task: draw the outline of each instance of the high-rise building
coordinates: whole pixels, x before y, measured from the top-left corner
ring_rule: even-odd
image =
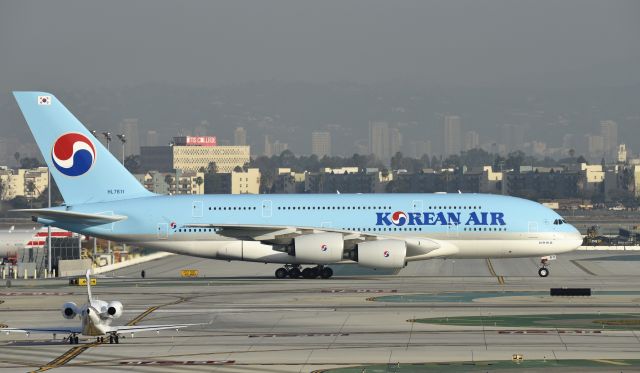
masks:
[[[587,135],[587,143],[588,153],[590,158],[599,158],[603,156],[604,150],[604,140],[603,136],[591,135]]]
[[[391,157],[390,153],[390,149],[389,128],[388,123],[384,122],[369,122],[369,153],[375,155],[376,157],[386,163]]]
[[[508,152],[517,150],[521,150],[524,144],[524,140],[525,126],[522,125],[504,124],[500,128],[500,135],[502,143],[504,144]]]
[[[283,151],[288,150],[288,143],[281,143],[278,139],[272,142],[269,135],[265,135],[265,150],[264,155],[268,157],[275,156],[273,155],[279,156]]]
[[[153,147],[158,146],[159,142],[158,132],[155,130],[148,130],[146,136],[146,146],[151,147]]]
[[[319,158],[327,156],[331,156],[331,136],[329,132],[314,131],[312,134],[312,154],[314,154]]]
[[[479,148],[479,135],[477,132],[473,131],[467,131],[465,134],[464,146],[464,150],[467,151]]]
[[[600,122],[601,128],[601,135],[603,139],[603,150],[605,155],[610,157],[614,156],[618,149],[618,127],[617,123],[611,120],[606,120]]]
[[[432,153],[431,150],[431,140],[425,141],[411,141],[409,146],[410,152],[408,155],[409,156],[416,159],[419,159],[426,155],[430,158]]]
[[[617,157],[617,161],[620,163],[626,163],[627,161],[627,151],[626,144],[620,144],[618,148]]]
[[[234,132],[234,145],[238,146],[242,146],[247,145],[247,140],[246,136],[247,136],[246,130],[242,127],[237,127]]]
[[[389,131],[389,154],[392,158],[397,153],[402,151],[403,145],[403,136],[398,128],[391,128]]]
[[[460,153],[461,149],[461,134],[462,126],[460,117],[455,115],[447,115],[444,119],[444,156],[447,157],[451,155],[456,155]]]
[[[140,155],[140,145],[139,136],[138,119],[129,118],[123,120],[120,125],[120,133],[124,134],[126,139],[125,146],[125,157],[132,155]]]

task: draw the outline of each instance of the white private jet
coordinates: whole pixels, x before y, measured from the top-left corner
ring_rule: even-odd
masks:
[[[53,327],[31,328],[6,328],[0,329],[0,332],[11,333],[23,333],[28,335],[32,333],[53,333],[54,339],[57,333],[70,334],[67,338],[70,344],[78,344],[79,340],[78,335],[90,336],[97,337],[97,342],[104,343],[104,336],[108,336],[108,340],[110,344],[119,344],[119,335],[125,333],[129,333],[133,336],[136,333],[151,331],[169,330],[173,329],[177,330],[186,327],[200,324],[143,325],[123,326],[111,326],[112,321],[120,317],[123,312],[123,306],[121,302],[117,301],[108,302],[92,298],[90,283],[90,270],[87,270],[86,276],[87,284],[88,302],[79,308],[74,302],[66,302],[62,307],[61,311],[65,319],[72,320],[78,315],[81,321],[81,326],[77,327]]]

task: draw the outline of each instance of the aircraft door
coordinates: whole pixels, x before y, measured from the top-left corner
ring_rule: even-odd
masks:
[[[168,224],[166,223],[158,223],[157,235],[158,239],[167,239],[168,237]]]
[[[539,223],[530,221],[528,224],[528,235],[530,238],[534,238],[538,237],[539,230],[538,229],[538,224]]]
[[[192,217],[202,217],[203,215],[203,202],[201,201],[194,201],[192,204]]]
[[[262,203],[262,217],[265,218],[270,218],[272,215],[272,201],[270,200],[263,200]]]

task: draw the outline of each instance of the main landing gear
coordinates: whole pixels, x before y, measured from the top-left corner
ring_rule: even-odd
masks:
[[[109,344],[119,344],[119,337],[116,333],[113,333],[109,334]]]
[[[301,270],[301,266],[296,264],[288,264],[283,267],[279,268],[275,271],[275,277],[279,279],[288,277],[293,278],[297,278],[302,277],[308,279],[316,278],[321,277],[319,278],[327,279],[333,276],[333,271],[331,268],[320,265],[315,267],[311,267],[305,268]]]
[[[79,338],[77,334],[71,334],[67,337],[69,345],[70,344],[78,344],[79,342]]]

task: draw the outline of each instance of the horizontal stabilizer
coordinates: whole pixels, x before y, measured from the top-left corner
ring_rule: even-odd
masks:
[[[111,215],[92,213],[85,213],[65,210],[43,209],[18,209],[10,211],[19,213],[30,214],[31,216],[59,222],[66,222],[90,225],[98,225],[112,223],[119,221],[126,220],[128,216],[120,215]]]

